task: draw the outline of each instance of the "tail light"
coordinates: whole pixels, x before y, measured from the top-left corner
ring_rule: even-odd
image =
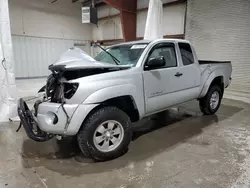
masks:
[[[79,84],[77,83],[64,83],[64,96],[67,100],[68,99],[72,98],[76,91],[77,91]]]

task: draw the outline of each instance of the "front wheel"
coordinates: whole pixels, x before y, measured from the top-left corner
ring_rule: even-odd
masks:
[[[105,161],[113,159],[118,157],[125,153],[132,138],[132,134],[131,123],[130,119],[126,113],[119,109],[115,107],[104,107],[99,109],[89,116],[84,123],[81,128],[77,136],[78,143],[81,150],[84,155],[97,161]]]
[[[208,91],[206,95],[206,96],[201,99],[200,99],[199,103],[200,107],[201,110],[204,115],[211,115],[216,113],[220,106],[222,97],[222,93],[221,88],[217,85],[212,85]]]

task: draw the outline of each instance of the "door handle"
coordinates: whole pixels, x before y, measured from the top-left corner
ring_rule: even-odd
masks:
[[[177,77],[179,77],[183,75],[182,73],[178,72],[174,75]]]

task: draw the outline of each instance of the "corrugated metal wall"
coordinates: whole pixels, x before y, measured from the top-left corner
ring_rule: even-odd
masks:
[[[198,0],[188,0],[187,11],[186,34],[186,38],[191,41],[194,45],[198,54],[198,59],[217,60],[231,60],[233,66],[232,85],[227,89],[235,91],[250,93],[250,0],[208,0],[204,1]]]
[[[12,35],[13,48],[15,61],[15,74],[16,78],[25,78],[29,77],[30,78],[47,76],[49,73],[48,69],[48,65],[49,65],[55,62],[63,52],[64,52],[75,45],[83,49],[88,53],[90,53],[90,47],[87,41],[76,40],[58,39],[46,38],[34,37],[18,36]]]

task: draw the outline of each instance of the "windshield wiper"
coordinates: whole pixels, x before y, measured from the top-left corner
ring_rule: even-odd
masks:
[[[117,66],[118,65],[120,64],[120,61],[110,53],[105,49],[96,43],[94,44],[97,46],[109,55],[110,55],[113,60]]]

